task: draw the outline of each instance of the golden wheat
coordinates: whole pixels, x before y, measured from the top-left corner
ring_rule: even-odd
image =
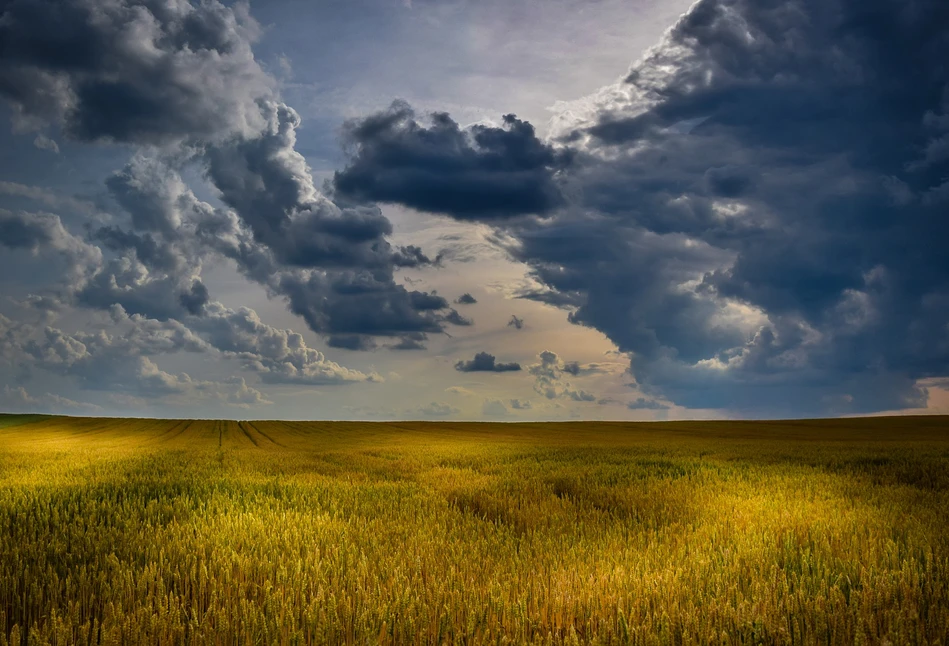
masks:
[[[0,644],[322,644],[326,643],[729,644],[949,644],[949,426],[945,418],[901,418],[772,423],[564,424],[389,424],[75,419],[16,416],[0,418]]]

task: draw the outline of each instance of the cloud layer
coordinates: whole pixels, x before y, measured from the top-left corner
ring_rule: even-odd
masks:
[[[949,8],[935,0],[907,2],[701,0],[618,83],[580,101],[562,105],[553,125],[552,151],[542,166],[557,196],[543,202],[511,201],[525,217],[499,223],[488,206],[483,212],[498,228],[497,241],[528,266],[542,288],[521,295],[569,309],[569,321],[599,329],[631,357],[631,371],[643,391],[685,406],[781,415],[862,412],[924,406],[927,395],[916,381],[949,372],[949,266],[946,261],[949,160],[949,69],[938,63],[949,49]],[[462,167],[475,157],[448,116],[437,115],[429,127],[420,126],[410,109],[402,105],[359,122],[356,128],[357,153],[350,168],[337,175],[337,186],[355,180],[363,167],[405,178],[404,187],[427,186],[402,173],[449,131],[457,145],[437,147],[439,168]],[[438,190],[438,204],[423,204],[410,189],[366,194],[462,219],[480,217],[453,206],[467,198],[465,181]],[[480,202],[490,204],[493,183],[479,185]],[[507,199],[504,187],[492,193],[499,200]]]
[[[12,109],[16,129],[57,130],[75,142],[126,144],[134,151],[128,163],[105,182],[115,210],[83,236],[71,231],[57,214],[0,210],[0,244],[30,262],[60,265],[63,282],[54,281],[30,297],[32,304],[55,313],[74,306],[111,316],[113,324],[134,328],[131,336],[71,335],[48,327],[43,338],[8,339],[10,360],[73,378],[85,388],[123,390],[150,397],[226,388],[161,371],[151,357],[183,350],[175,344],[153,345],[142,330],[183,329],[197,345],[186,349],[235,359],[266,383],[321,385],[382,380],[380,376],[343,368],[306,344],[299,334],[266,326],[250,308],[229,309],[214,300],[201,276],[206,266],[231,261],[248,280],[258,283],[335,347],[373,349],[375,336],[396,337],[402,346],[424,347],[427,332],[441,332],[446,324],[471,325],[436,294],[408,290],[394,280],[397,269],[432,264],[419,247],[389,245],[392,226],[375,205],[338,205],[314,187],[310,166],[296,150],[297,113],[278,98],[275,82],[255,60],[251,47],[260,29],[243,4],[228,6],[216,1],[167,3],[138,0],[42,2],[15,0],[0,7],[0,96]],[[202,173],[219,199],[218,205],[199,199],[182,176],[188,170]],[[227,384],[237,404],[262,403],[264,398],[242,381]]]
[[[423,114],[402,101],[344,124],[347,161],[321,189],[297,141],[303,120],[282,98],[280,84],[253,55],[261,29],[243,3],[142,0],[9,0],[0,3],[0,98],[10,109],[14,130],[26,133],[48,159],[62,160],[59,143],[105,145],[128,154],[125,165],[110,175],[95,205],[6,181],[0,190],[40,209],[0,209],[0,247],[20,277],[9,299],[34,318],[33,324],[0,318],[0,357],[23,379],[2,392],[12,406],[80,404],[26,385],[33,370],[70,380],[84,389],[147,397],[197,397],[245,407],[269,402],[259,384],[318,386],[382,381],[373,368],[349,369],[331,360],[292,330],[266,325],[252,308],[224,306],[207,277],[209,268],[230,267],[284,306],[330,347],[349,351],[424,350],[432,335],[475,324],[434,291],[415,290],[399,273],[433,271],[464,255],[395,243],[395,228],[378,204],[398,205],[491,229],[493,244],[526,266],[535,285],[518,296],[564,309],[568,322],[601,331],[627,357],[637,392],[628,409],[664,411],[672,405],[762,415],[855,413],[925,406],[927,383],[949,375],[949,112],[949,5],[939,0],[700,0],[619,81],[577,101],[558,105],[546,139],[514,114],[464,127],[445,112]],[[547,352],[526,369],[538,394],[550,401],[594,402],[598,398],[571,382],[591,368]],[[252,378],[199,379],[158,365],[182,353],[230,362]],[[518,372],[522,366],[484,351],[452,365],[459,372]],[[510,397],[484,399],[483,415],[500,417],[530,404]],[[82,333],[54,319],[78,311],[104,330]],[[458,413],[445,403],[406,409],[435,417]],[[512,315],[509,334],[534,335],[533,323]],[[470,306],[478,300],[464,292],[454,304]],[[81,212],[82,226],[62,215]]]

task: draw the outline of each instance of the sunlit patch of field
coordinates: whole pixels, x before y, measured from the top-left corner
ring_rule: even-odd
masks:
[[[789,422],[506,424],[193,421],[0,416],[0,644],[553,643],[722,644],[947,644],[949,633],[949,418],[911,417]]]

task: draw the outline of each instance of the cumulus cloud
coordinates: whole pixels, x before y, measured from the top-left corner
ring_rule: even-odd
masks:
[[[261,405],[273,404],[259,391],[247,385],[243,377],[235,376],[224,381],[224,388],[218,387],[219,392],[218,396],[227,404],[248,409]]]
[[[927,394],[916,381],[949,373],[949,273],[944,260],[949,228],[942,199],[949,174],[949,67],[932,64],[949,50],[946,5],[936,0],[914,0],[908,3],[796,0],[775,5],[744,0],[701,0],[618,82],[580,101],[561,105],[551,128],[553,148],[564,153],[555,177],[561,200],[542,218],[498,219],[489,205],[506,194],[489,183],[480,186],[482,216],[454,208],[466,195],[467,184],[439,185],[437,203],[425,203],[413,194],[416,184],[403,171],[417,168],[412,155],[457,129],[445,115],[426,127],[402,104],[355,125],[355,160],[336,179],[374,196],[462,219],[483,218],[498,227],[496,241],[529,267],[539,286],[520,295],[570,310],[569,321],[598,329],[631,357],[631,371],[644,394],[689,407],[740,410],[764,414],[864,412],[925,405]],[[360,172],[371,168],[405,181],[399,190],[374,190]],[[460,145],[437,157],[441,168],[462,168],[471,159],[471,147]]]
[[[532,404],[529,400],[519,399],[511,399],[509,402],[511,409],[518,410],[532,410]]]
[[[238,375],[217,383],[162,371],[155,357],[187,350],[233,360],[267,384],[323,385],[382,381],[380,375],[347,369],[306,344],[299,333],[266,325],[250,308],[229,309],[214,300],[202,277],[205,267],[229,259],[246,278],[263,286],[333,347],[367,351],[377,347],[376,336],[400,339],[393,349],[423,349],[427,332],[442,332],[445,324],[470,325],[443,297],[395,284],[396,270],[434,265],[419,246],[389,244],[392,226],[376,205],[334,200],[315,188],[310,167],[295,147],[300,116],[278,98],[275,82],[256,61],[251,48],[260,30],[243,3],[228,5],[216,1],[162,3],[140,0],[9,1],[0,7],[0,99],[11,107],[17,130],[39,130],[51,126],[72,141],[130,144],[134,153],[126,165],[106,179],[107,194],[119,211],[103,217],[79,236],[53,214],[0,211],[0,246],[44,265],[65,280],[23,301],[52,312],[75,306],[110,314],[115,332],[68,334],[50,326],[40,335],[7,343],[7,350],[37,368],[72,378],[86,389],[111,390],[131,399],[185,395],[217,399],[241,407],[270,402]],[[185,166],[202,171],[224,206],[215,206],[198,198],[183,178]],[[0,189],[56,206],[78,209],[40,190],[5,182]],[[36,145],[52,149],[56,143],[40,132]]]
[[[392,233],[391,224],[375,206],[340,207],[315,189],[307,162],[295,149],[295,130],[301,121],[293,110],[282,104],[271,104],[269,109],[269,124],[263,136],[237,140],[227,145],[212,148],[206,153],[208,176],[221,193],[222,200],[239,216],[239,223],[217,217],[218,226],[232,228],[231,238],[237,243],[219,247],[220,251],[236,261],[243,274],[285,298],[291,311],[304,319],[312,330],[325,335],[401,336],[406,334],[442,331],[442,318],[437,312],[448,308],[447,300],[434,294],[408,290],[394,282],[394,271],[401,267],[419,267],[432,263],[416,246],[392,247],[384,237]],[[242,225],[248,226],[250,235],[243,232]]]
[[[10,211],[0,208],[0,249],[4,250],[0,257],[0,281],[8,286],[40,286],[40,290],[32,295],[35,303],[50,311],[60,310],[63,303],[71,299],[71,295],[76,286],[85,283],[102,262],[103,256],[100,249],[67,230],[59,216],[44,212]]]
[[[339,192],[356,199],[399,203],[422,210],[448,214],[461,219],[496,220],[527,214],[546,214],[561,203],[561,196],[554,177],[556,170],[565,163],[567,154],[558,151],[537,139],[533,126],[511,114],[503,116],[503,126],[474,125],[464,131],[447,113],[433,113],[426,124],[420,123],[414,110],[405,102],[395,101],[388,110],[348,123],[345,136],[352,153],[348,166],[335,174],[334,185]]]
[[[275,101],[264,105],[263,113],[268,121],[263,133],[253,137],[236,139],[225,145],[211,147],[207,152],[208,177],[221,192],[221,197],[251,229],[256,240],[271,249],[281,263],[297,267],[382,268],[393,263],[393,251],[383,238],[392,232],[391,224],[375,206],[340,208],[316,189],[305,158],[295,150],[297,129],[301,123],[299,115],[287,105]],[[400,264],[412,266],[429,262],[417,248],[402,251],[397,259]]]
[[[293,149],[291,136],[277,145],[276,157],[253,160],[256,175],[242,176],[217,168],[217,179],[222,187],[241,186],[223,194],[235,210],[220,209],[197,199],[176,170],[161,160],[137,155],[107,182],[112,195],[130,215],[129,227],[105,226],[94,231],[94,238],[115,254],[77,290],[77,300],[88,307],[105,308],[116,302],[129,311],[163,319],[199,314],[210,298],[200,276],[203,265],[221,257],[232,259],[246,277],[265,286],[273,295],[283,297],[292,311],[301,316],[314,331],[328,336],[331,347],[374,349],[373,336],[403,336],[441,330],[445,317],[437,313],[448,306],[443,297],[407,290],[393,281],[393,268],[427,261],[416,247],[392,248],[381,235],[389,230],[388,221],[367,211],[369,220],[341,212],[333,203],[315,191],[305,163]],[[329,254],[295,264],[293,257],[306,244],[321,246]],[[258,210],[270,214],[270,222],[257,216]],[[324,229],[326,243],[319,242],[319,228]],[[267,190],[267,180],[281,190]],[[231,164],[239,153],[232,151]]]
[[[233,379],[221,382],[192,379],[187,373],[172,374],[161,369],[151,358],[157,354],[176,350],[202,352],[205,346],[189,334],[175,327],[147,326],[128,336],[110,335],[103,331],[95,333],[78,332],[70,334],[48,326],[38,335],[28,328],[10,326],[7,320],[0,323],[7,331],[0,341],[2,354],[9,361],[25,362],[28,367],[35,367],[51,373],[74,378],[81,387],[88,390],[124,394],[148,399],[181,396],[193,398],[209,397],[237,405],[267,402],[260,392],[247,386],[243,379]],[[48,398],[33,403],[53,409],[65,406],[66,402]]]
[[[912,196],[926,192],[949,167],[931,168],[928,153],[940,130],[926,124],[927,116],[946,113],[947,71],[926,62],[949,45],[946,34],[930,28],[931,20],[946,9],[927,1],[898,5],[835,2],[830,5],[802,0],[785,5],[777,12],[753,2],[698,2],[655,49],[632,68],[625,79],[587,102],[588,116],[561,129],[583,153],[572,178],[583,187],[584,204],[606,219],[612,240],[578,213],[569,217],[580,243],[597,244],[597,267],[562,247],[544,230],[525,231],[523,255],[546,286],[579,291],[584,298],[570,320],[603,330],[623,350],[633,353],[632,371],[644,389],[688,406],[788,412],[864,411],[922,405],[926,398],[914,381],[949,368],[943,310],[949,279],[937,266],[946,222]],[[675,126],[699,118],[685,133]],[[877,54],[896,49],[901,53],[893,58]],[[922,155],[924,168],[909,171]]]
[[[208,304],[205,315],[187,320],[191,329],[201,336],[208,344],[226,356],[238,359],[245,368],[258,374],[264,383],[321,385],[340,384],[355,382],[382,381],[382,377],[373,373],[369,374],[346,368],[329,360],[319,351],[308,346],[301,335],[290,330],[274,328],[262,322],[254,310],[244,307],[234,310],[215,302]]]
[[[564,399],[576,402],[590,402],[597,401],[597,397],[588,391],[574,387],[566,376],[577,377],[605,372],[604,368],[597,364],[582,365],[577,361],[565,362],[556,353],[546,350],[538,355],[539,363],[528,366],[527,371],[535,378],[534,391],[549,400],[558,399]]]
[[[470,304],[474,304],[478,302],[476,298],[469,293],[464,293],[454,301],[457,304],[463,304],[465,305]]]
[[[155,362],[156,357],[184,352],[238,361],[244,369],[257,375],[264,384],[326,385],[383,381],[380,375],[348,369],[329,360],[320,352],[308,346],[298,333],[265,325],[253,310],[246,308],[233,310],[213,301],[202,316],[188,317],[185,323],[175,320],[160,321],[137,314],[129,314],[117,304],[110,309],[112,327],[108,331],[67,333],[49,326],[38,332],[34,327],[0,316],[0,356],[8,363],[28,371],[34,368],[74,379],[82,388],[124,394],[143,400],[180,396],[218,400],[226,404],[245,407],[270,403],[266,396],[237,375],[219,381],[197,380],[185,373],[173,374],[162,370]]]
[[[453,365],[457,371],[464,372],[498,372],[521,371],[521,365],[515,362],[503,363],[497,362],[495,356],[486,352],[477,352],[472,360],[460,360]]]
[[[34,129],[50,123],[62,126],[67,135],[75,139],[150,144],[219,139],[235,133],[252,134],[263,126],[257,102],[273,94],[274,81],[257,64],[250,47],[260,31],[244,3],[228,7],[214,0],[197,3],[120,0],[104,3],[94,0],[12,0],[3,4],[0,25],[0,95],[13,109],[15,125],[21,129]]]
[[[0,208],[0,244],[10,249],[22,249],[36,255],[44,248],[48,248],[71,257],[72,264],[77,267],[85,261],[96,263],[101,255],[95,247],[85,243],[65,229],[59,216],[50,213],[12,212]]]
[[[589,97],[559,107],[546,143],[529,124],[508,114],[500,124],[463,128],[444,112],[421,116],[404,102],[346,125],[347,164],[321,192],[295,142],[301,117],[282,101],[251,50],[260,30],[242,3],[133,0],[10,0],[0,4],[0,99],[8,103],[18,130],[60,133],[64,140],[129,144],[138,153],[106,183],[111,198],[125,213],[80,235],[50,213],[0,211],[1,262],[23,262],[30,281],[61,275],[55,286],[27,299],[50,312],[73,305],[186,327],[209,351],[232,356],[263,379],[292,383],[333,383],[376,379],[338,366],[313,348],[294,347],[295,337],[216,304],[201,276],[206,265],[226,258],[334,346],[368,351],[389,337],[392,349],[422,349],[427,335],[467,321],[438,294],[409,290],[395,280],[397,270],[437,265],[419,246],[391,244],[392,225],[373,202],[393,203],[494,226],[493,244],[529,267],[533,284],[518,295],[568,310],[568,321],[600,330],[626,355],[644,402],[669,401],[686,407],[738,409],[764,414],[862,412],[924,405],[928,394],[917,383],[949,373],[949,272],[945,260],[949,158],[949,70],[938,62],[949,48],[947,5],[937,0],[903,2],[700,0],[622,79]],[[91,367],[122,345],[114,336],[62,335],[18,346],[46,369],[95,382]],[[161,372],[148,349],[116,369],[136,387],[173,392],[201,389],[189,377]],[[535,382],[542,396],[589,401],[592,394],[569,385],[584,368],[554,357],[538,364]],[[185,162],[204,172],[224,207],[199,200],[181,178]],[[481,353],[455,365],[459,371],[520,369]],[[247,325],[277,349],[247,341],[239,351],[221,348]],[[7,182],[0,190],[55,205],[50,195]]]
[[[129,216],[129,221],[95,229],[92,238],[111,254],[71,295],[78,304],[103,310],[117,303],[130,312],[164,320],[198,314],[211,297],[200,277],[203,266],[221,255],[236,262],[241,272],[281,299],[315,331],[330,338],[332,345],[363,349],[376,347],[370,337],[442,332],[448,301],[436,295],[407,290],[393,281],[396,269],[433,264],[418,246],[391,246],[392,225],[375,204],[340,206],[315,188],[309,166],[295,148],[300,116],[275,95],[276,82],[256,62],[251,47],[260,29],[243,4],[228,6],[214,0],[166,4],[132,0],[118,0],[103,6],[90,0],[36,3],[17,0],[3,5],[0,94],[13,108],[20,128],[56,123],[74,140],[131,143],[140,147],[129,163],[106,182],[111,196]],[[201,166],[227,208],[216,208],[196,198],[178,170],[189,161]],[[22,246],[27,243],[5,230],[7,240]]]

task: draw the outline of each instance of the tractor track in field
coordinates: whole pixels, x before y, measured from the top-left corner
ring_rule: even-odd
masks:
[[[247,438],[253,443],[255,447],[259,447],[259,443],[252,435],[248,429],[245,422],[238,422],[238,427]]]
[[[193,424],[193,420],[182,420],[177,424],[170,426],[168,430],[158,435],[155,439],[155,441],[162,442],[167,442],[176,439],[186,432],[189,427]]]
[[[285,447],[285,445],[275,439],[266,433],[258,426],[249,421],[244,423],[248,428],[253,430],[265,438],[272,443],[278,446]]]

